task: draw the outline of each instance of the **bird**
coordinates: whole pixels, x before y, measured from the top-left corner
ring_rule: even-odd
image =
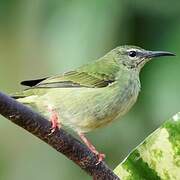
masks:
[[[146,50],[137,46],[123,45],[115,48],[100,58],[73,70],[66,72],[63,74],[53,76],[39,79],[22,81],[21,84],[29,87],[24,90],[13,95],[12,97],[18,101],[36,110],[51,121],[51,130],[52,134],[57,128],[62,128],[62,126],[67,126],[77,133],[81,139],[93,153],[97,156],[98,160],[97,164],[105,158],[105,154],[98,152],[91,142],[86,138],[85,134],[91,131],[106,125],[117,119],[121,119],[131,108],[135,103],[138,97],[141,87],[139,75],[141,70],[147,62],[148,62],[153,58],[164,56],[175,56],[175,54],[167,51],[152,51]]]

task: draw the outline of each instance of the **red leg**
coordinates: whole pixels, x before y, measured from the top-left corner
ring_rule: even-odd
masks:
[[[51,129],[51,133],[50,134],[54,132],[56,129],[57,128],[61,128],[60,122],[59,121],[58,114],[53,108],[49,107],[48,108],[49,112],[51,113],[50,118],[51,123],[52,123]]]
[[[105,157],[105,154],[101,153],[99,153],[96,149],[91,143],[85,136],[83,133],[78,133],[78,134],[81,139],[87,146],[92,152],[98,156],[98,163],[97,161],[96,165],[100,163]]]

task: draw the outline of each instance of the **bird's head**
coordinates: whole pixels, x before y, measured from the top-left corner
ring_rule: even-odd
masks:
[[[136,46],[131,46],[127,45],[125,46],[120,46],[111,51],[110,53],[114,53],[113,54],[114,59],[119,65],[131,70],[135,70],[140,71],[141,69],[150,59],[163,56],[174,56],[176,55],[170,52],[162,51],[153,51],[145,50],[141,48]]]

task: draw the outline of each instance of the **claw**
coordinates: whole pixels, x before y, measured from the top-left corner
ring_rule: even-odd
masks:
[[[48,108],[49,112],[51,113],[50,118],[50,120],[52,124],[50,130],[52,131],[48,134],[50,135],[55,132],[55,131],[58,127],[59,130],[61,127],[60,123],[59,122],[58,114],[57,113],[54,109],[50,108]]]
[[[95,164],[97,165],[102,161],[105,159],[105,154],[101,153],[99,153],[97,154],[98,160],[99,161]]]

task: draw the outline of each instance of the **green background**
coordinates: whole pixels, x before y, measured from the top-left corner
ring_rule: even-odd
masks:
[[[121,121],[117,121],[106,127],[87,134],[97,149],[107,154],[106,161],[111,168],[115,168],[128,154],[131,150],[139,144],[143,139],[167,119],[180,110],[180,85],[179,81],[180,73],[180,62],[179,58],[180,46],[180,1],[176,0],[133,0],[93,0],[89,1],[77,0],[31,0],[0,0],[0,91],[8,93],[12,93],[23,89],[18,83],[25,79],[32,79],[57,74],[77,67],[100,57],[113,48],[119,45],[128,44],[138,45],[146,49],[155,50],[167,50],[177,53],[176,57],[163,58],[152,61],[145,66],[141,73],[141,77],[142,89],[138,100],[136,104],[131,110]],[[71,179],[75,180],[84,179],[91,179],[78,167],[69,160],[27,132],[2,118],[0,118],[0,180],[30,180],[35,179],[42,180]]]

